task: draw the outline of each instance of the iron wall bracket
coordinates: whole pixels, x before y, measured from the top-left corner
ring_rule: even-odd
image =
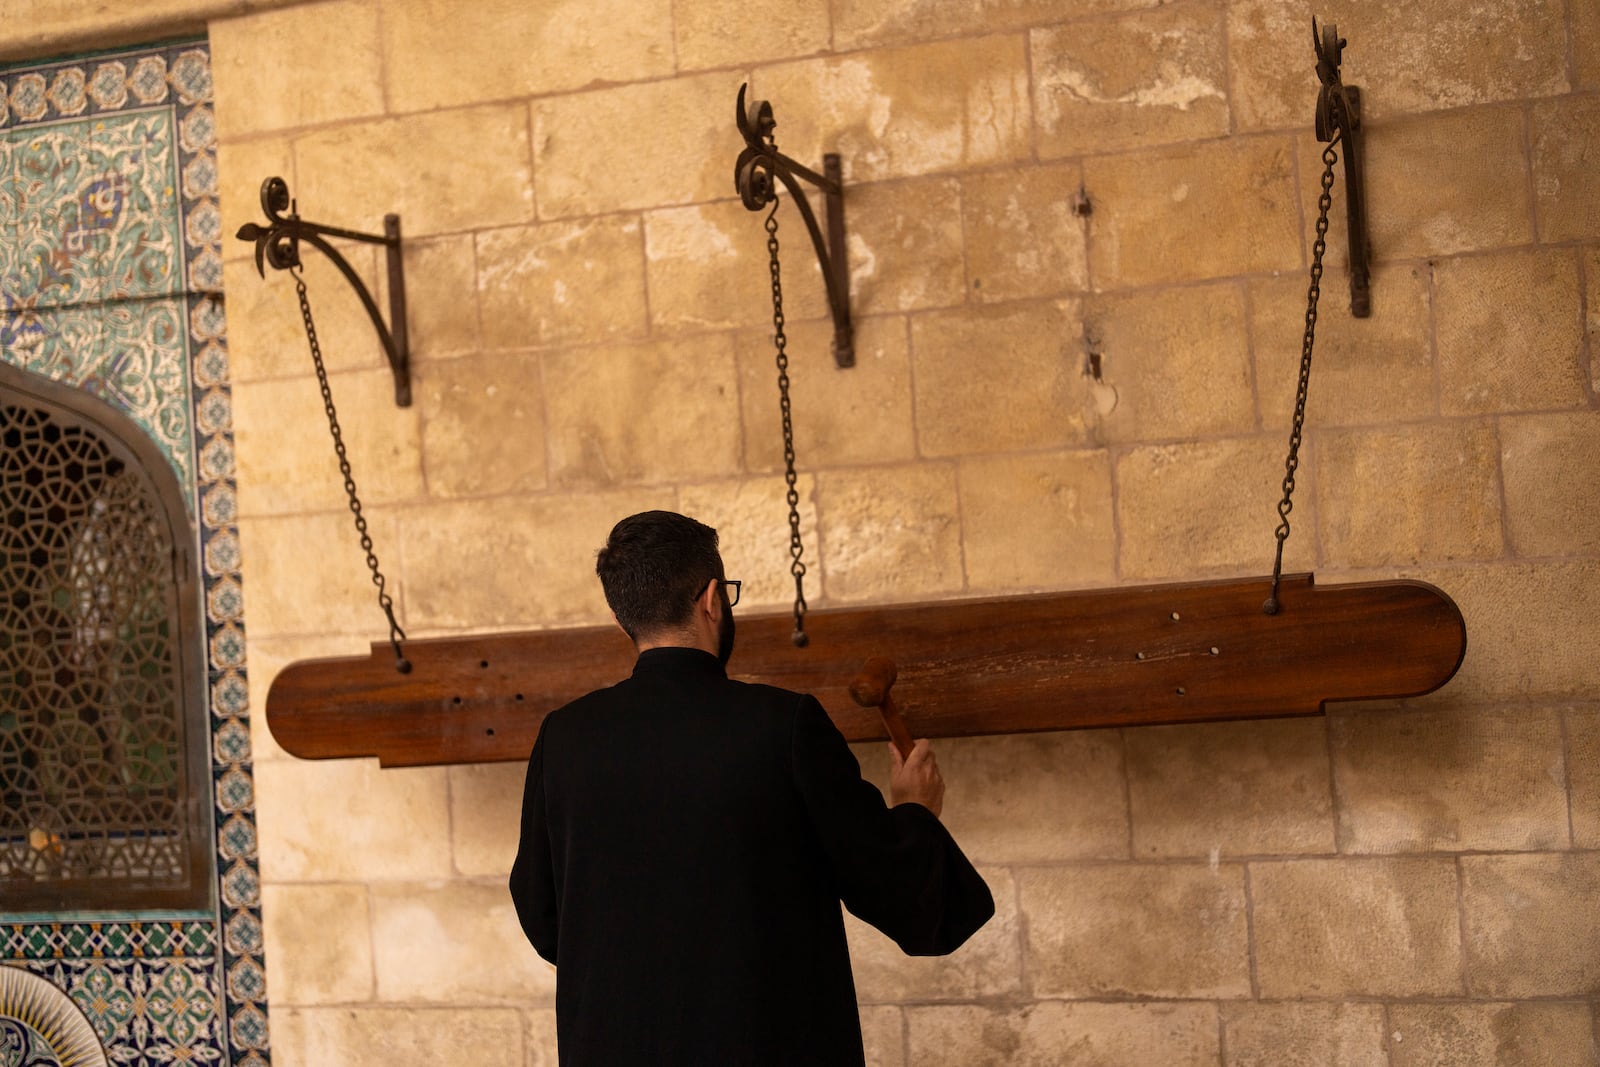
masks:
[[[1320,142],[1329,143],[1340,137],[1344,145],[1344,171],[1347,213],[1350,272],[1351,310],[1354,318],[1370,317],[1370,282],[1365,200],[1359,87],[1343,85],[1339,69],[1346,40],[1339,38],[1335,24],[1320,28],[1313,17],[1313,36],[1317,62],[1316,70],[1321,84],[1316,113],[1316,134]]]
[[[255,242],[255,264],[263,277],[266,263],[279,270],[300,267],[299,243],[303,241],[322,251],[336,265],[356,291],[374,325],[395,378],[396,405],[406,407],[411,405],[406,309],[399,215],[389,214],[384,217],[384,232],[381,236],[312,223],[300,218],[286,183],[279,176],[265,179],[261,188],[261,204],[270,224],[265,228],[249,222],[237,230],[237,239]],[[353,267],[325,237],[330,237],[382,245],[386,248],[390,325],[386,325],[373,297]]]
[[[842,194],[842,168],[839,154],[824,154],[821,175],[777,151],[772,132],[776,124],[769,102],[757,99],[746,106],[746,85],[740,86],[736,106],[736,122],[746,144],[735,165],[735,185],[747,210],[757,211],[776,200],[776,178],[789,190],[810,234],[821,267],[835,329],[833,352],[839,368],[852,367],[855,362],[849,300],[849,268],[846,248]],[[827,235],[825,239],[797,176],[822,189],[826,201]]]

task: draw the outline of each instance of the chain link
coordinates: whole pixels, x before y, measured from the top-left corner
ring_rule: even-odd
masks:
[[[809,643],[804,628],[804,616],[807,608],[802,581],[808,569],[802,560],[803,546],[800,528],[799,499],[795,461],[785,325],[780,269],[777,212],[779,202],[775,196],[764,226],[768,235],[767,246],[769,251],[773,306],[774,337],[784,444],[785,476],[789,511],[791,571],[795,581],[794,628],[791,639],[796,647],[804,647]]]
[[[290,268],[295,281],[298,300],[340,470],[354,520],[378,596],[379,603],[389,623],[390,639],[395,655],[397,671],[408,674],[412,666],[402,652],[400,642],[405,636],[395,617],[392,600],[386,591],[385,583],[362,510],[331,392],[300,265],[296,264]]]

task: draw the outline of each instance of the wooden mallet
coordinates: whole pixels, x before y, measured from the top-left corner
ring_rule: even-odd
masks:
[[[915,745],[903,718],[892,702],[890,691],[897,677],[897,667],[892,660],[878,655],[867,659],[861,670],[848,687],[852,698],[860,707],[877,707],[895,745],[903,760],[909,757]]]

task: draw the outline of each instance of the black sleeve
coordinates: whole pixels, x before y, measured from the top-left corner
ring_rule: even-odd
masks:
[[[542,730],[530,757],[524,795],[519,850],[510,875],[510,892],[522,927],[528,939],[541,957],[553,964],[557,961],[558,933],[558,902],[551,856],[551,847],[545,808],[543,782],[543,753],[544,735]]]
[[[806,695],[796,715],[792,746],[794,777],[837,879],[841,897],[850,912],[887,935],[909,955],[942,955],[954,951],[994,914],[994,902],[987,886],[939,820],[926,808],[913,802],[888,808],[876,787],[862,779],[859,765],[844,739],[815,698]]]

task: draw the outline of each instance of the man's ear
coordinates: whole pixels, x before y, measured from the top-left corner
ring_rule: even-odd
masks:
[[[722,603],[719,595],[720,585],[718,580],[712,579],[707,584],[697,601],[697,608],[705,613],[710,622],[716,623],[720,621],[722,610]]]

